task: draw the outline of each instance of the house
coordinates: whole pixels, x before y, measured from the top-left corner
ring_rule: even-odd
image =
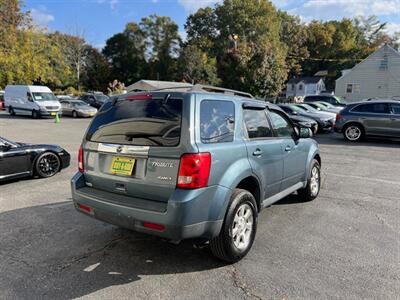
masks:
[[[311,95],[317,95],[326,90],[325,85],[323,77],[312,76],[313,77],[295,77],[289,80],[287,84],[286,97],[304,96]]]
[[[335,94],[343,98],[348,102],[353,102],[371,98],[383,98],[387,99],[394,98],[400,98],[400,53],[388,45],[386,44],[373,53],[350,70],[346,70],[342,72],[342,76],[336,80]]]
[[[160,89],[173,88],[188,87],[192,86],[192,85],[188,83],[178,82],[162,81],[150,80],[140,80],[135,83],[130,85],[126,88],[127,92],[142,91],[148,91]]]

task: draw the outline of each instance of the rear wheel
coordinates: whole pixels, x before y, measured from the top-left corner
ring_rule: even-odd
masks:
[[[15,116],[15,112],[13,108],[10,106],[9,109],[9,113],[11,116]]]
[[[75,118],[79,117],[78,116],[77,112],[75,111],[72,112],[72,117]]]
[[[297,191],[299,198],[303,201],[312,201],[318,196],[320,189],[321,182],[320,165],[318,161],[314,159],[311,165],[310,172],[307,181],[307,186],[304,188]]]
[[[251,248],[255,238],[257,226],[257,208],[255,200],[252,194],[245,190],[239,189],[235,189],[231,197],[231,202],[227,211],[224,222],[219,235],[210,241],[210,247],[213,254],[215,256],[222,260],[232,263],[240,260],[248,253]]]
[[[46,178],[54,176],[60,169],[61,167],[61,163],[59,157],[54,153],[50,152],[46,152],[42,154],[41,154],[36,161],[35,166],[35,171],[37,175],[43,178]]]
[[[361,140],[364,136],[364,131],[361,125],[355,124],[351,124],[347,126],[346,126],[343,132],[344,137],[349,141],[357,141]]]

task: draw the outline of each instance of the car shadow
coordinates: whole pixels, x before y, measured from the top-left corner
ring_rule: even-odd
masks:
[[[371,146],[378,147],[399,148],[400,146],[400,139],[393,139],[373,137],[367,137],[363,140],[358,142],[352,142],[345,140],[341,134],[333,133],[323,135],[317,135],[313,137],[319,144],[324,145],[334,145],[353,146],[357,147],[358,146]]]
[[[194,247],[192,241],[185,241],[175,245],[158,238],[115,227],[84,216],[74,210],[71,200],[59,203],[29,207],[0,213],[0,223],[2,230],[2,237],[0,241],[0,251],[2,258],[0,262],[2,273],[0,280],[0,293],[18,299],[68,299],[81,297],[114,285],[120,285],[141,280],[142,276],[169,274],[188,273],[221,267],[226,265],[211,256],[208,247]]]

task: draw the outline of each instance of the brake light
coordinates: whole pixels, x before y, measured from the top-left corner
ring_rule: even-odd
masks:
[[[144,227],[154,230],[159,231],[163,231],[165,230],[165,226],[160,224],[151,223],[147,222],[143,222],[143,227]]]
[[[81,145],[79,149],[78,156],[78,169],[80,173],[83,173],[84,171],[84,153],[82,145]]]
[[[79,209],[88,213],[91,213],[91,208],[88,206],[82,204],[78,204]]]
[[[139,94],[135,95],[132,95],[127,97],[126,100],[150,100],[152,99],[152,95],[150,94]]]
[[[336,122],[340,121],[343,117],[342,116],[340,113],[337,113],[336,116]]]
[[[177,187],[185,189],[193,189],[205,187],[208,185],[208,181],[210,172],[211,160],[211,153],[198,153],[196,154],[185,154],[181,156],[178,178]]]

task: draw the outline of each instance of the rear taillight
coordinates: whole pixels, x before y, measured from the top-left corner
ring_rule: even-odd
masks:
[[[82,145],[81,145],[79,149],[78,156],[78,169],[80,173],[83,173],[84,171],[84,153]]]
[[[343,117],[342,116],[340,113],[337,113],[336,116],[336,122],[340,121]]]
[[[211,153],[198,153],[196,154],[185,154],[181,156],[178,178],[177,187],[185,189],[193,189],[205,187],[208,185],[208,181],[210,172],[211,160]]]
[[[143,227],[147,227],[146,228],[158,231],[165,231],[165,227],[164,225],[158,224],[147,222],[143,222]]]

